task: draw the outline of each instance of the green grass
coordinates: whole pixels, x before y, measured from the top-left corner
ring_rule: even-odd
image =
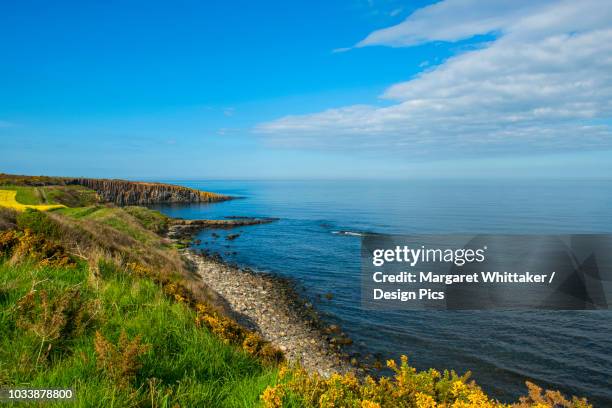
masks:
[[[149,209],[144,207],[134,206],[123,207],[125,211],[134,217],[147,229],[154,232],[158,233],[162,233],[166,231],[168,227],[169,222],[169,218],[165,215],[157,211]]]
[[[91,206],[87,207],[66,208],[60,209],[55,212],[60,213],[76,219],[80,219],[86,217],[99,210],[104,207],[98,206]]]
[[[67,186],[49,186],[41,187],[42,193],[50,203],[62,204],[71,207],[83,207],[93,205],[99,202],[97,195],[94,191],[81,186],[73,185]]]
[[[18,213],[16,217],[16,221],[19,228],[23,229],[27,228],[36,233],[42,234],[47,237],[53,239],[57,239],[61,234],[59,227],[54,221],[50,219],[46,213],[34,210],[26,210],[26,211]]]
[[[258,405],[260,393],[276,380],[277,370],[246,353],[239,347],[229,345],[206,329],[195,324],[196,313],[184,303],[178,303],[164,294],[162,288],[150,278],[137,276],[125,269],[126,262],[138,262],[168,277],[181,281],[187,272],[179,254],[168,246],[162,238],[154,232],[164,228],[167,219],[156,212],[140,207],[123,208],[102,206],[91,206],[78,208],[64,208],[50,212],[29,211],[6,213],[0,221],[22,232],[27,229],[67,248],[77,248],[77,267],[67,268],[41,267],[24,254],[16,264],[14,252],[11,261],[0,258],[0,387],[75,388],[76,401],[62,404],[44,403],[49,406],[93,407],[171,407],[177,404],[183,407],[249,407]],[[96,330],[114,345],[124,330],[130,340],[140,335],[142,344],[150,344],[150,349],[140,357],[142,365],[126,387],[110,374],[98,367],[94,341]],[[67,299],[76,304],[58,315],[66,317],[67,325],[44,319],[45,314],[54,316],[57,305]],[[34,289],[36,300],[33,312],[23,306],[24,296]],[[52,332],[53,327],[62,328],[58,338],[43,334]],[[48,293],[48,309],[43,306],[41,293]],[[79,313],[89,317],[81,319]]]
[[[239,350],[224,343],[205,329],[196,327],[194,312],[183,304],[173,302],[166,298],[155,283],[145,278],[134,278],[110,264],[102,265],[100,276],[94,279],[85,265],[70,269],[39,268],[29,264],[15,266],[0,262],[0,361],[0,386],[54,388],[69,387],[75,388],[76,400],[64,405],[78,407],[174,406],[244,407],[257,405],[259,396],[265,387],[276,379],[276,370],[262,366],[258,361]],[[60,296],[66,290],[77,288],[81,294],[81,300],[90,310],[97,310],[92,325],[79,335],[62,338],[54,342],[48,360],[36,363],[41,341],[33,331],[22,328],[18,323],[21,318],[18,302],[34,286],[37,291],[46,290],[51,298]],[[151,349],[141,357],[142,366],[128,388],[120,387],[97,368],[93,342],[96,329],[108,339],[117,339],[124,329],[130,338],[141,335],[143,343],[151,345]]]
[[[154,245],[159,242],[159,237],[157,233],[164,231],[167,224],[167,218],[156,211],[150,210],[143,207],[130,207],[124,208],[99,206],[95,206],[72,208],[65,208],[54,211],[77,220],[89,220],[102,223],[113,228],[142,243]]]
[[[143,226],[138,220],[133,217],[122,208],[108,207],[101,207],[96,210],[81,216],[81,218],[97,221],[105,224],[115,229],[124,233],[142,243],[153,243],[158,241],[159,237],[154,233],[143,228]]]

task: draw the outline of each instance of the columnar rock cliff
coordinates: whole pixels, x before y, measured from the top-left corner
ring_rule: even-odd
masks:
[[[190,203],[223,201],[232,199],[232,197],[209,192],[201,191],[185,187],[161,183],[139,182],[111,179],[76,178],[64,177],[14,175],[0,173],[0,185],[12,185],[38,187],[47,186],[58,186],[79,185],[95,191],[102,202],[110,202],[120,205],[135,205],[165,203]]]
[[[232,197],[214,193],[201,191],[185,187],[160,183],[136,182],[122,180],[104,179],[77,178],[67,180],[67,184],[76,184],[84,186],[92,190],[96,191],[102,200],[108,202],[112,202],[118,205],[136,205],[162,203],[183,203],[214,202],[228,200]]]

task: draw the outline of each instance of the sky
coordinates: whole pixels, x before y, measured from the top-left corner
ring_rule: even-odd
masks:
[[[0,172],[141,179],[477,178],[481,177],[612,178],[612,8],[607,0],[560,1],[444,0],[438,2],[386,0],[308,1],[72,1],[0,2]]]

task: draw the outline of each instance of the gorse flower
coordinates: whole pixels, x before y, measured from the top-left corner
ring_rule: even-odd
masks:
[[[14,263],[26,260],[35,260],[40,266],[59,267],[73,267],[77,265],[63,247],[53,243],[40,234],[36,234],[29,229],[25,229],[22,233],[15,230],[4,231],[0,233],[0,257],[11,257]]]
[[[459,377],[454,371],[440,372],[434,369],[420,372],[408,365],[407,356],[402,356],[399,364],[393,360],[388,360],[387,365],[395,374],[391,377],[384,376],[377,380],[368,376],[361,382],[352,373],[344,374],[332,374],[327,380],[316,374],[309,374],[302,367],[283,368],[277,384],[266,389],[261,398],[266,408],[275,408],[284,406],[291,401],[291,406],[295,406],[295,401],[299,401],[298,406],[326,408],[337,407],[374,408],[527,408],[586,408],[591,407],[586,401],[575,398],[570,402],[559,393],[548,391],[543,394],[541,388],[528,383],[530,396],[522,398],[518,404],[503,404],[489,397],[472,381],[468,381],[469,373]]]

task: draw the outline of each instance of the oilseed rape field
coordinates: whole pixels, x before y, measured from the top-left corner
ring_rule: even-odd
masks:
[[[18,211],[23,211],[29,208],[32,209],[36,209],[42,211],[46,211],[65,207],[66,206],[57,204],[51,205],[28,205],[20,203],[16,200],[17,191],[11,190],[0,190],[0,207],[7,207],[12,208]]]

